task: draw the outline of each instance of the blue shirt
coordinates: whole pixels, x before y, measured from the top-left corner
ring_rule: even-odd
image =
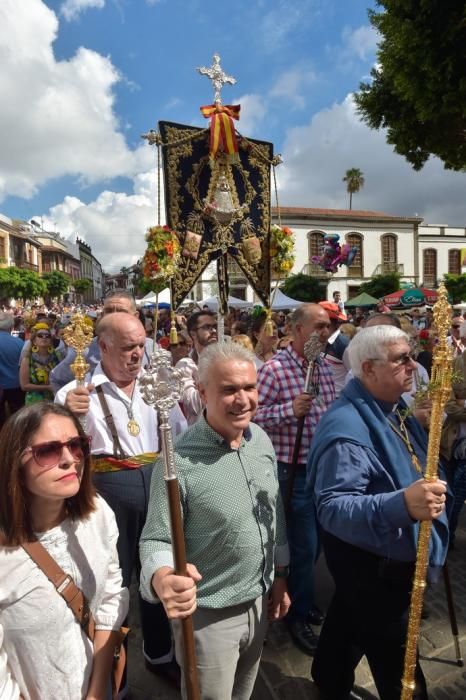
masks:
[[[317,429],[308,462],[308,474],[311,487],[314,491],[318,519],[324,530],[346,542],[385,558],[403,561],[415,561],[418,523],[411,518],[405,505],[404,490],[412,483],[422,477],[414,468],[407,446],[391,427],[393,405],[375,400],[358,380],[353,379],[345,388],[341,397],[324,416]],[[447,516],[445,512],[433,522],[430,544],[430,564],[437,567],[443,564],[448,544]],[[426,464],[427,436],[415,418],[409,417],[405,421],[412,447],[422,466]]]
[[[17,388],[20,386],[19,377],[19,360],[24,341],[19,338],[11,336],[9,332],[5,331],[0,331],[0,388],[7,389]]]

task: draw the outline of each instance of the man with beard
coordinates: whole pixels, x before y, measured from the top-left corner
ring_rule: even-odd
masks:
[[[198,389],[198,372],[197,365],[202,351],[211,344],[217,342],[217,324],[215,314],[207,309],[195,313],[190,316],[187,322],[187,331],[193,343],[193,349],[188,357],[182,359],[176,364],[176,368],[183,370],[184,384],[182,398],[183,411],[190,426],[199,418],[203,408],[202,401]]]

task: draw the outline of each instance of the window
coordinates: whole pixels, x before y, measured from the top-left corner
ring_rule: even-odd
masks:
[[[382,270],[383,274],[397,271],[397,237],[392,234],[386,234],[381,237],[382,251]]]
[[[3,236],[0,236],[0,262],[2,262],[6,260],[6,256],[5,239]]]
[[[437,279],[437,251],[434,249],[425,249],[423,252],[423,262],[424,284],[427,288],[431,288],[435,287]]]
[[[322,253],[324,241],[324,235],[322,232],[314,231],[309,233],[308,234],[309,260],[309,262],[313,256],[321,257]]]
[[[352,263],[348,268],[348,276],[353,277],[363,277],[363,240],[362,235],[356,233],[352,233],[347,235],[346,240],[349,245],[357,248],[357,252]]]
[[[448,273],[457,275],[461,274],[461,251],[458,249],[451,249],[448,253]]]

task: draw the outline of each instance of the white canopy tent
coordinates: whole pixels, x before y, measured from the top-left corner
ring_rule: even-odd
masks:
[[[298,308],[297,307],[302,305],[304,302],[291,298],[287,296],[278,288],[275,293],[271,295],[273,300],[272,302],[271,309],[275,311]]]
[[[155,292],[150,292],[142,298],[136,300],[137,306],[144,306],[144,304],[155,304],[157,301],[157,296]],[[158,303],[166,303],[170,304],[170,290],[167,286],[163,291],[159,293],[158,298]]]
[[[240,299],[233,297],[228,297],[228,306],[233,308],[240,309],[244,309],[251,308],[255,305],[253,303]],[[216,296],[212,296],[205,299],[195,302],[199,307],[208,306],[209,310],[214,311],[218,311],[218,299]]]

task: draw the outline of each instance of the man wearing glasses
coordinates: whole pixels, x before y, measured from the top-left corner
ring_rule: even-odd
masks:
[[[348,349],[350,364],[354,377],[343,390],[340,397],[321,420],[314,436],[307,465],[308,485],[313,492],[328,566],[335,583],[335,593],[326,617],[314,658],[311,674],[323,697],[330,700],[346,700],[360,697],[353,692],[354,671],[363,655],[367,658],[381,700],[394,700],[400,697],[408,614],[415,561],[419,520],[433,520],[429,570],[433,581],[444,563],[448,544],[448,524],[445,510],[446,484],[442,479],[431,483],[423,478],[426,463],[427,443],[426,433],[415,417],[404,412],[406,404],[398,402],[403,393],[411,390],[416,365],[411,353],[408,336],[397,327],[378,325],[360,331],[351,342]],[[426,682],[417,663],[415,700],[427,700]]]
[[[462,316],[457,316],[452,318],[450,330],[450,335],[448,339],[448,343],[453,349],[454,357],[460,357],[466,347],[463,342],[464,338],[461,335],[460,330],[464,320]]]
[[[183,410],[189,426],[195,423],[203,411],[203,406],[198,389],[198,383],[199,379],[197,366],[199,358],[203,350],[210,345],[217,342],[217,325],[216,316],[212,311],[206,310],[202,310],[191,315],[187,321],[187,332],[193,343],[193,349],[188,357],[182,359],[176,364],[176,368],[183,370],[184,380],[182,399]]]

